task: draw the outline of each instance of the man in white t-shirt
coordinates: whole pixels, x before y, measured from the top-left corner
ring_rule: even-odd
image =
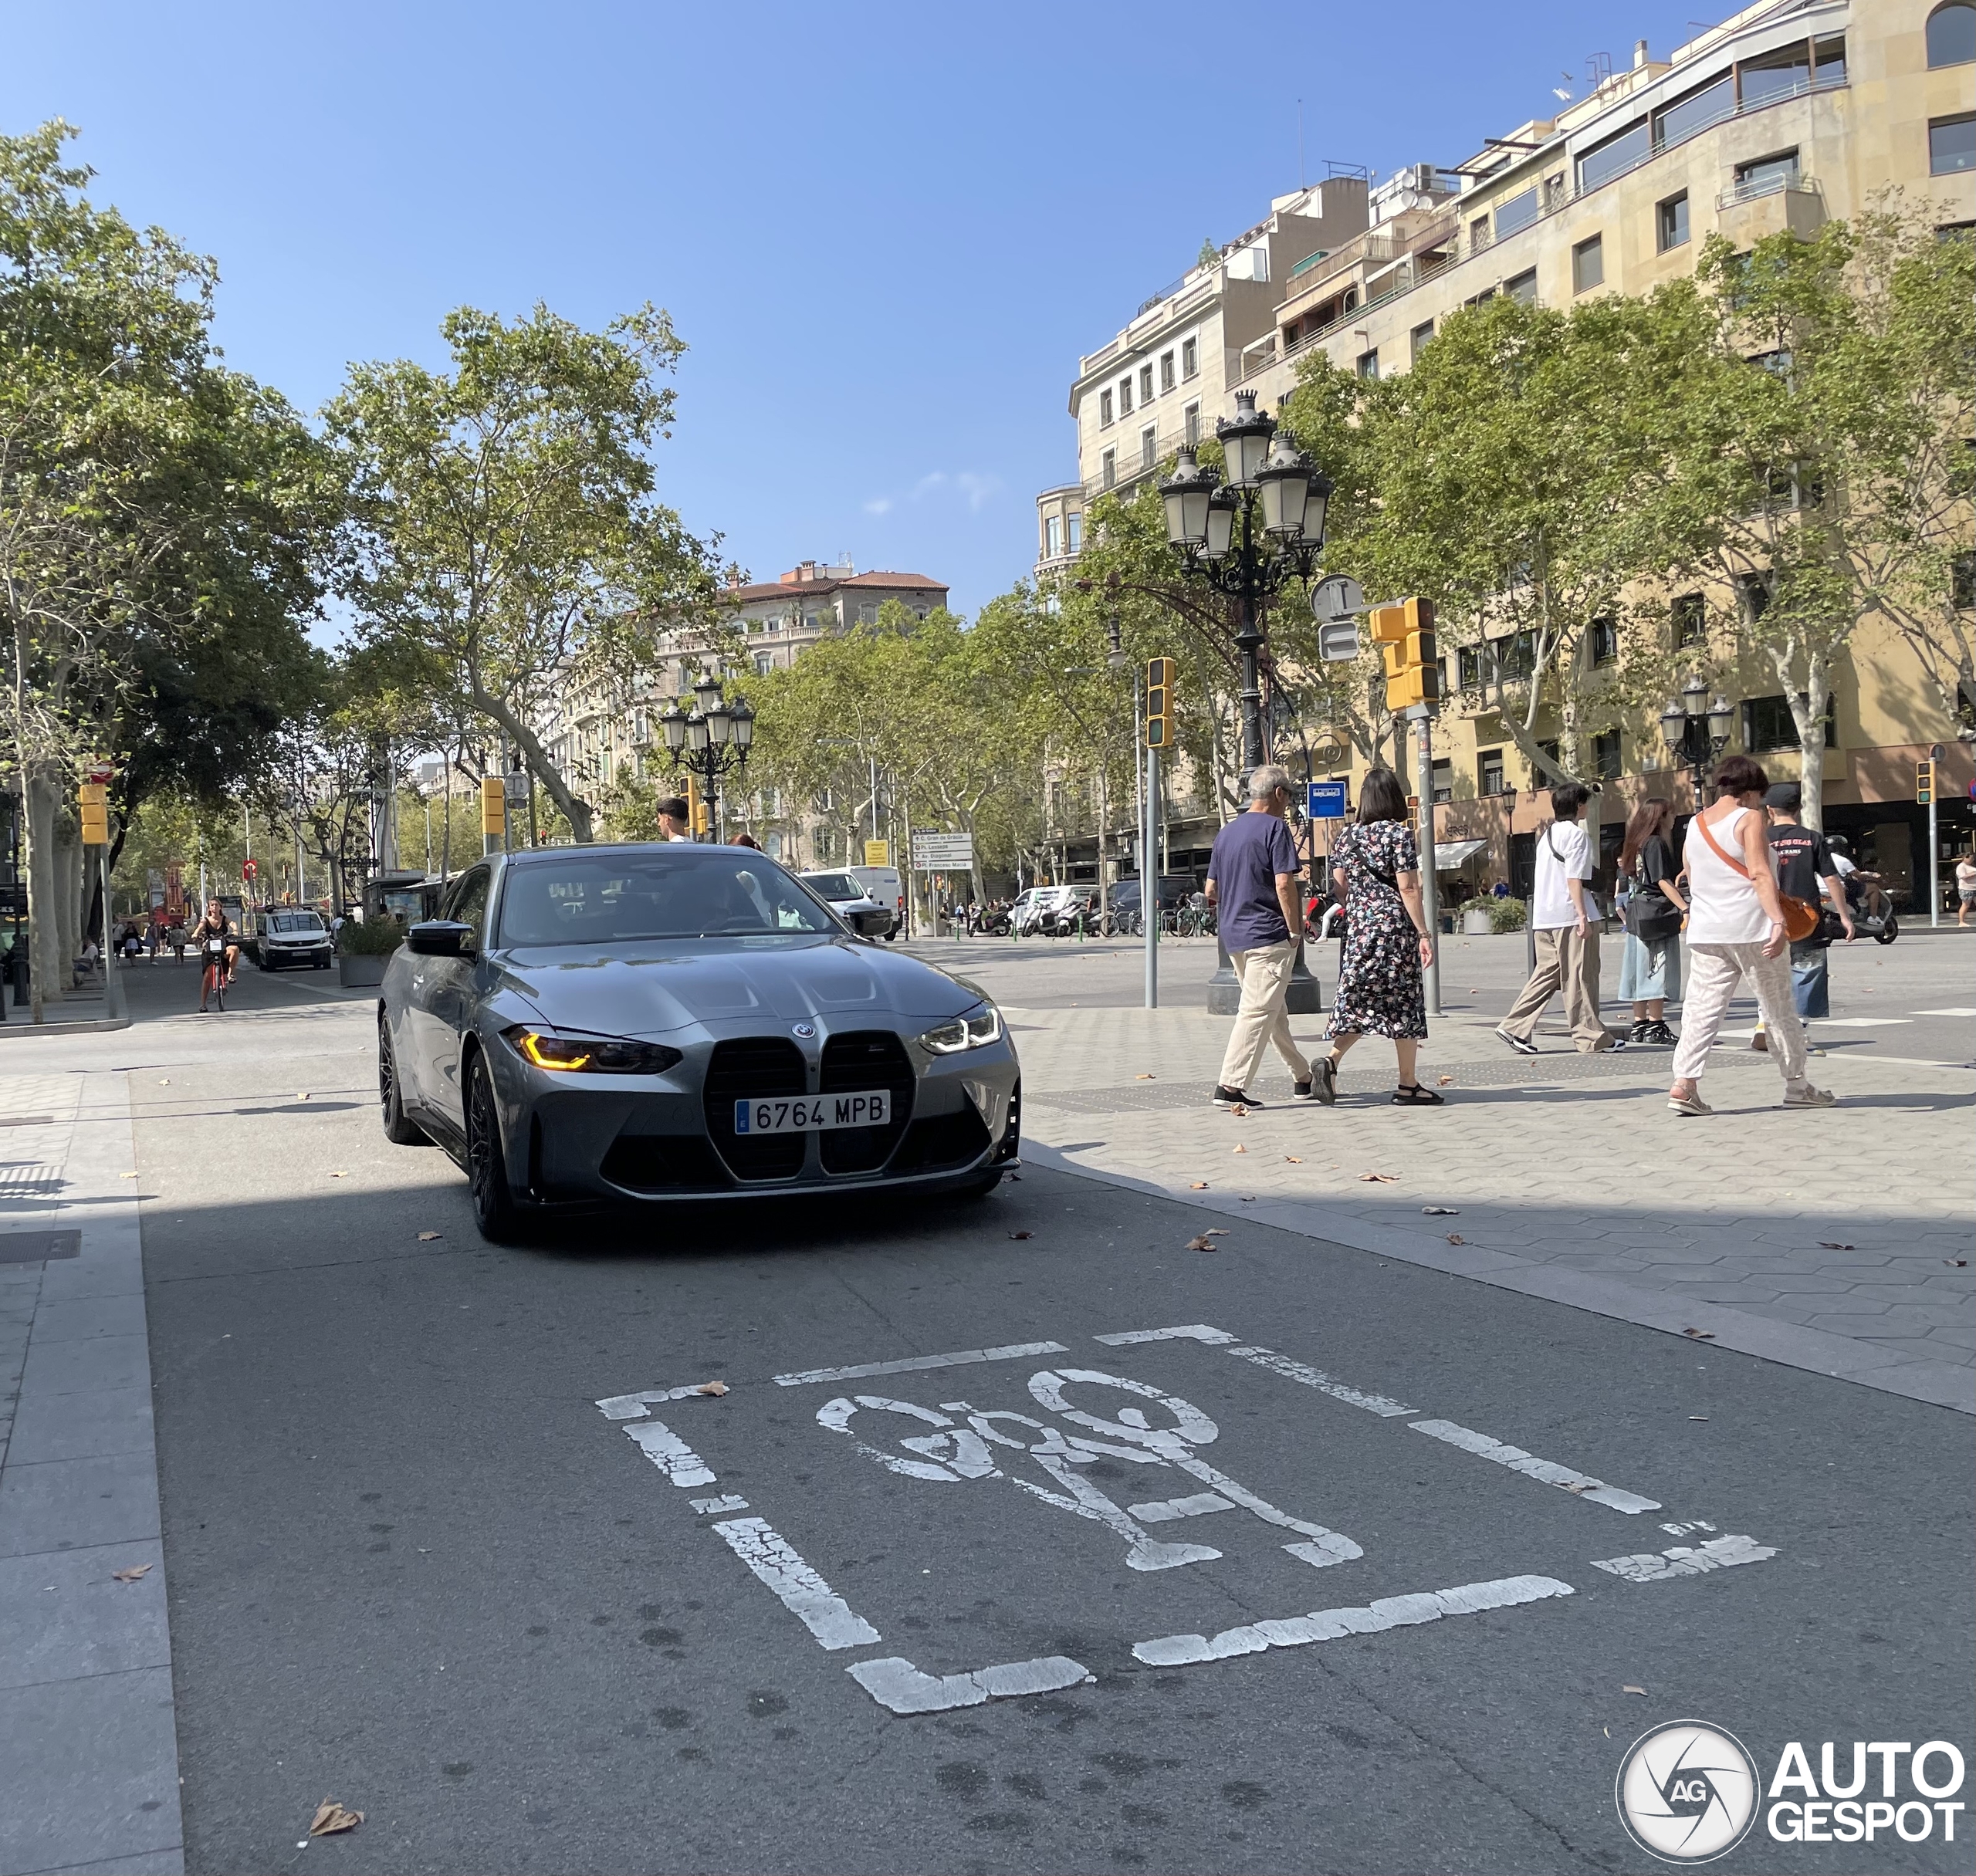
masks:
[[[1625,1047],[1624,1039],[1606,1028],[1599,1015],[1599,922],[1585,887],[1596,867],[1592,840],[1580,818],[1592,796],[1582,785],[1562,784],[1551,790],[1555,818],[1537,837],[1535,878],[1529,914],[1535,944],[1537,964],[1529,979],[1496,1033],[1520,1054],[1538,1053],[1532,1036],[1550,999],[1562,989],[1575,1046],[1580,1053],[1604,1053]]]

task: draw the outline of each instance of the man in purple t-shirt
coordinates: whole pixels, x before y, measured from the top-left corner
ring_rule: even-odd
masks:
[[[1286,1009],[1288,986],[1303,923],[1298,891],[1299,857],[1286,823],[1291,802],[1291,777],[1281,766],[1265,764],[1250,777],[1250,809],[1223,826],[1213,844],[1205,894],[1219,911],[1219,930],[1241,985],[1240,1001],[1213,1099],[1216,1107],[1263,1105],[1247,1090],[1271,1043],[1292,1072],[1296,1099],[1312,1099],[1311,1066],[1292,1039]]]

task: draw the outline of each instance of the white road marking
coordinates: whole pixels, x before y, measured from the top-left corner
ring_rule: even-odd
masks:
[[[695,1512],[702,1514],[726,1513],[749,1509],[748,1500],[736,1495],[724,1495],[720,1496],[689,1500],[690,1506]]]
[[[1054,1691],[1093,1678],[1082,1665],[1063,1656],[1052,1656],[942,1677],[925,1675],[902,1658],[884,1658],[855,1664],[846,1670],[881,1705],[900,1715],[931,1712],[981,1704],[990,1699]]]
[[[1107,1346],[1120,1347],[1171,1340],[1190,1339],[1210,1346],[1232,1343],[1240,1339],[1233,1334],[1205,1324],[1195,1324],[1158,1329],[1100,1334],[1092,1339]]]
[[[1683,1536],[1697,1530],[1714,1532],[1717,1527],[1705,1520],[1694,1519],[1684,1522],[1672,1521],[1662,1523],[1659,1528],[1673,1536]]]
[[[1750,1535],[1727,1535],[1705,1542],[1697,1547],[1673,1546],[1660,1553],[1640,1553],[1594,1562],[1592,1567],[1633,1582],[1651,1582],[1707,1573],[1714,1570],[1764,1560],[1777,1555],[1777,1547],[1758,1544]]]
[[[879,1642],[879,1633],[854,1611],[765,1520],[757,1518],[731,1519],[713,1526],[746,1566],[807,1627],[823,1648],[832,1651]]]
[[[1063,1344],[1052,1341],[963,1351],[852,1366],[784,1374],[773,1377],[777,1385],[790,1387],[1003,1360],[1068,1352]]]
[[[1135,1504],[1126,1507],[1129,1514],[1142,1523],[1159,1523],[1235,1509],[1233,1502],[1211,1491],[1183,1498]]]
[[[1211,1638],[1198,1634],[1172,1635],[1134,1644],[1133,1656],[1151,1666],[1177,1666],[1229,1658],[1275,1647],[1287,1648],[1436,1621],[1444,1617],[1470,1614],[1572,1594],[1571,1586],[1551,1577],[1525,1574],[1435,1592],[1380,1599],[1366,1607],[1331,1609],[1284,1620],[1264,1621],[1224,1631]]]
[[[1908,1024],[1913,1019],[1889,1016],[1856,1017],[1839,1019],[1819,1018],[1809,1019],[1817,1023],[1820,1028],[1861,1028]],[[1951,1012],[1917,1012],[1917,1014],[1944,1014]]]
[[[1954,1007],[1951,1008],[1915,1011],[1913,1014],[1916,1016],[1964,1018],[1976,1016],[1976,1007]]]
[[[625,1432],[675,1486],[684,1487],[708,1486],[717,1482],[716,1477],[696,1454],[662,1422],[651,1419],[643,1423],[624,1427]]]
[[[1370,1412],[1388,1418],[1412,1415],[1421,1411],[1379,1394],[1365,1393],[1345,1384],[1329,1374],[1258,1346],[1245,1346],[1230,1349],[1227,1352]]]
[[[655,1389],[601,1399],[595,1403],[607,1419],[620,1421],[644,1417],[651,1404],[672,1401],[702,1394],[705,1384],[690,1384],[668,1389]]]
[[[1411,1422],[1411,1428],[1545,1483],[1631,1515],[1663,1508],[1659,1502],[1606,1485],[1603,1482],[1541,1459],[1473,1431],[1443,1420],[1424,1420]]]

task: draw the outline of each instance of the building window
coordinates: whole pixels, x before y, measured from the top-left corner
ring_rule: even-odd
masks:
[[[1159,363],[1160,378],[1160,387],[1162,394],[1172,390],[1176,386],[1175,354],[1170,350],[1162,355]]]
[[[1657,248],[1663,252],[1687,243],[1690,238],[1689,198],[1686,191],[1658,203],[1656,212]]]
[[[1409,362],[1417,362],[1422,351],[1434,336],[1435,330],[1434,322],[1430,319],[1413,328],[1409,335]]]
[[[1437,804],[1450,803],[1453,799],[1453,765],[1451,759],[1436,759],[1433,763],[1432,785],[1433,801]]]
[[[1966,113],[1929,121],[1930,167],[1931,174],[1950,174],[1976,169],[1976,113]]]
[[[1810,82],[1809,42],[1800,40],[1739,64],[1738,73],[1741,104],[1745,110],[1798,94],[1809,89]]]
[[[1113,394],[1108,388],[1100,394],[1100,427],[1110,427],[1115,421]]]
[[[1707,638],[1707,617],[1705,598],[1700,593],[1678,595],[1671,601],[1672,637],[1676,649],[1704,644]]]
[[[1497,748],[1477,751],[1478,779],[1478,793],[1485,797],[1500,796],[1507,791],[1503,749]]]
[[[1199,371],[1197,340],[1189,338],[1182,342],[1181,352],[1182,375],[1184,380],[1190,380],[1197,376]]]
[[[1610,617],[1598,617],[1591,622],[1592,661],[1595,665],[1604,665],[1616,663],[1619,657],[1619,635],[1616,620]]]
[[[1073,513],[1067,517],[1067,544],[1068,553],[1076,555],[1081,551],[1081,513]]]
[[[1736,106],[1735,76],[1732,68],[1654,113],[1653,146],[1657,150],[1677,144],[1706,129],[1734,115]]]
[[[1150,403],[1154,397],[1153,382],[1153,367],[1149,363],[1141,368],[1139,374],[1139,401],[1142,405]]]
[[[1357,375],[1362,380],[1376,380],[1379,376],[1379,353],[1375,347],[1359,355],[1356,360]]]
[[[1602,781],[1617,781],[1622,775],[1622,748],[1619,732],[1615,731],[1599,735],[1594,739],[1594,762],[1596,775]]]
[[[1927,65],[1931,69],[1976,62],[1976,7],[1963,0],[1951,0],[1951,3],[1938,6],[1928,18],[1926,27]]]
[[[1746,700],[1742,706],[1744,750],[1754,753],[1798,749],[1802,744],[1787,697],[1780,695]],[[1836,698],[1829,695],[1824,726],[1824,745],[1827,749],[1837,747]]]
[[[1798,177],[1798,152],[1794,148],[1737,165],[1734,172],[1737,194],[1746,198],[1769,194],[1795,185]]]
[[[1113,449],[1107,449],[1103,454],[1101,459],[1101,482],[1103,488],[1108,490],[1116,486],[1116,451]]]
[[[756,654],[754,659],[754,668],[757,675],[766,676],[774,669],[774,658],[773,652],[763,651]]]
[[[1183,411],[1184,434],[1186,441],[1191,445],[1199,444],[1201,438],[1200,406],[1198,402],[1186,406]]]
[[[1498,205],[1494,211],[1494,233],[1498,241],[1533,224],[1539,216],[1538,191],[1534,185]]]
[[[1463,304],[1465,307],[1472,308],[1483,304],[1496,296],[1497,289],[1491,286],[1464,300]]]
[[[1815,42],[1814,86],[1819,88],[1846,83],[1847,76],[1844,35],[1841,35]]]
[[[1142,431],[1140,439],[1140,466],[1142,470],[1154,468],[1157,461],[1156,444],[1156,431],[1154,427],[1149,426]]]
[[[1527,270],[1504,283],[1503,291],[1507,297],[1523,304],[1534,306],[1537,302],[1537,275],[1534,269]]]
[[[1572,278],[1574,294],[1579,294],[1603,283],[1602,235],[1597,235],[1574,245],[1572,250]]]
[[[1752,572],[1737,576],[1735,584],[1743,617],[1746,622],[1753,625],[1761,620],[1771,601],[1771,578],[1766,573]]]
[[[1132,414],[1134,407],[1132,379],[1128,377],[1120,380],[1118,387],[1119,412],[1122,416]]]
[[[1562,767],[1561,743],[1558,739],[1539,742],[1537,746],[1539,752],[1555,767]],[[1548,785],[1548,774],[1534,762],[1531,766],[1532,788],[1540,788]]]
[[[1651,153],[1651,127],[1647,120],[1642,118],[1578,158],[1578,189],[1581,194],[1598,187],[1646,158]]]
[[[1478,252],[1484,250],[1490,245],[1490,225],[1489,217],[1486,215],[1473,218],[1470,225],[1471,251]]]
[[[1045,557],[1050,559],[1059,558],[1062,549],[1061,518],[1051,515],[1045,519]]]

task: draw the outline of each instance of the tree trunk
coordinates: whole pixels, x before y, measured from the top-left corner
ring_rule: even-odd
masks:
[[[75,831],[65,815],[58,819],[55,851],[56,928],[59,981],[66,985],[69,982],[73,962],[81,946],[82,893],[83,886],[83,851],[75,837]]]
[[[469,670],[471,693],[475,706],[500,725],[521,750],[528,765],[570,822],[574,841],[580,845],[594,843],[591,807],[572,792],[549,760],[545,749],[530,728],[505,701],[485,690],[477,671]]]
[[[58,962],[59,947],[56,931],[59,892],[55,860],[56,792],[54,781],[39,768],[29,772],[25,780],[25,826],[28,840],[28,873],[32,1020],[41,1023],[44,1002],[63,1001],[63,975]]]
[[[1778,661],[1800,742],[1802,801],[1800,818],[1804,825],[1822,833],[1822,794],[1825,752],[1825,730],[1826,712],[1830,694],[1829,661],[1822,651],[1809,651],[1805,661],[1805,688],[1801,692],[1793,688],[1781,660]]]

